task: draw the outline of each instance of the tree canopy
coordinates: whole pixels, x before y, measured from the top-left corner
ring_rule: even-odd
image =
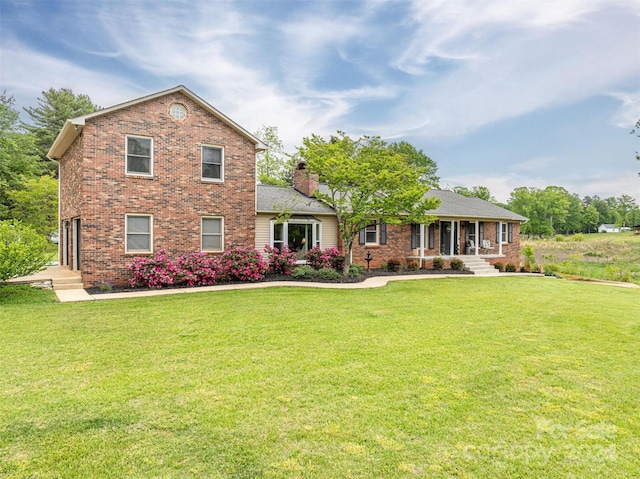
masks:
[[[496,198],[492,195],[488,187],[484,186],[474,186],[470,189],[462,186],[458,186],[453,188],[454,192],[467,197],[476,197],[494,204],[498,203],[497,202]]]
[[[432,188],[437,188],[439,184],[440,178],[436,175],[438,167],[436,163],[421,150],[416,149],[413,145],[405,141],[391,143],[389,146],[391,150],[406,156],[407,161],[423,171],[419,181]]]
[[[293,173],[295,165],[295,160],[285,153],[283,144],[278,135],[278,128],[275,126],[263,126],[254,134],[269,148],[265,151],[258,153],[257,166],[257,172],[258,180],[261,184],[268,185],[284,186],[293,184]]]
[[[38,169],[38,160],[33,137],[22,130],[19,121],[19,113],[14,109],[14,98],[3,93],[0,96],[0,219],[9,219],[11,202],[8,192],[20,189],[27,180],[35,177]]]
[[[43,174],[56,170],[57,163],[46,159],[46,154],[63,126],[66,120],[91,113],[99,109],[88,96],[83,94],[74,94],[70,88],[63,88],[57,89],[51,88],[42,92],[42,98],[38,98],[38,107],[25,107],[24,109],[31,119],[32,123],[23,123],[24,128],[34,136],[37,150],[37,154],[42,161],[41,168]]]
[[[365,136],[355,140],[340,131],[328,140],[316,135],[303,139],[303,146],[297,148],[298,157],[306,162],[306,169],[311,173],[316,173],[326,190],[314,193],[316,197],[335,210],[340,236],[345,249],[344,275],[348,274],[354,239],[360,230],[377,221],[383,221],[390,224],[403,224],[412,222],[428,224],[434,219],[424,212],[437,207],[439,199],[423,197],[429,188],[423,179],[429,172],[429,165],[419,165],[409,159],[408,155],[399,153],[378,137]]]

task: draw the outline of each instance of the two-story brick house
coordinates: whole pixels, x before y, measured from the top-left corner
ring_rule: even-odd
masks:
[[[96,287],[104,284],[125,285],[130,277],[127,265],[134,257],[148,255],[165,248],[173,259],[186,252],[220,253],[234,245],[256,247],[288,245],[303,255],[310,247],[340,247],[336,218],[333,210],[311,197],[318,183],[303,170],[296,171],[295,188],[256,185],[256,154],[267,147],[257,138],[183,86],[178,86],[67,121],[49,151],[48,158],[59,160],[60,196],[60,264],[81,272],[84,287]],[[384,224],[372,224],[361,232],[353,252],[353,262],[362,263],[367,251],[374,252],[374,267],[392,258],[417,259],[425,267],[437,255],[473,254],[490,260],[518,261],[520,224],[525,218],[481,200],[462,197],[451,192],[429,191],[443,201],[434,213],[440,219],[432,225],[388,226]],[[284,210],[289,214],[287,221],[281,222],[278,216]]]
[[[94,287],[103,284],[125,284],[129,276],[126,265],[132,258],[166,248],[172,256],[187,251],[220,252],[234,244],[245,245],[254,243],[256,211],[256,153],[266,148],[257,138],[183,86],[179,86],[67,121],[48,153],[49,158],[59,160],[60,196],[60,263],[81,271],[84,287]]]

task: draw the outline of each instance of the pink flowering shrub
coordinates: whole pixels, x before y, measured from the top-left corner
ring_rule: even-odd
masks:
[[[180,283],[190,286],[201,286],[214,284],[218,275],[218,266],[216,260],[209,258],[206,253],[202,252],[196,253],[186,253],[180,256],[176,263],[177,273]]]
[[[261,254],[254,248],[248,246],[246,247],[234,247],[224,252],[220,258],[218,263],[222,272],[226,274],[230,280],[249,281],[261,281],[269,268],[263,260]]]
[[[287,275],[291,274],[296,264],[296,255],[286,245],[281,249],[274,248],[265,244],[264,251],[269,254],[268,267],[269,265],[269,272],[275,274],[283,274]]]
[[[130,287],[137,287],[160,288],[174,284],[178,272],[176,266],[167,258],[167,249],[161,249],[152,257],[138,257],[133,259],[131,264],[127,264],[127,268],[132,272],[133,276],[130,281]]]
[[[305,256],[308,265],[312,266],[314,269],[319,270],[325,268],[332,268],[336,270],[340,270],[344,261],[344,256],[342,256],[337,248],[328,248],[322,251],[319,247],[314,247],[309,250]]]

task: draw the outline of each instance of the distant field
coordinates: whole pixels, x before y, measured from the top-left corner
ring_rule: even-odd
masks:
[[[135,299],[58,304],[52,294],[23,286],[0,286],[0,477],[199,478],[612,478],[635,477],[640,469],[640,355],[640,291],[540,277],[497,277],[406,281],[373,290],[320,290],[293,288],[217,292]]]
[[[544,266],[549,264],[558,265],[560,273],[596,279],[619,281],[627,281],[640,284],[640,235],[634,235],[630,233],[596,233],[587,235],[579,235],[580,241],[575,241],[573,236],[562,237],[565,241],[558,241],[554,238],[541,240],[526,240],[522,242],[522,246],[528,245],[532,246],[536,254],[536,261]]]

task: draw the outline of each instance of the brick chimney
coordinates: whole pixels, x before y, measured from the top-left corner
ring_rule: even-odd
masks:
[[[299,163],[294,173],[294,188],[306,196],[311,197],[315,191],[319,189],[319,182],[318,175],[310,172],[306,170],[306,164],[304,161]]]

